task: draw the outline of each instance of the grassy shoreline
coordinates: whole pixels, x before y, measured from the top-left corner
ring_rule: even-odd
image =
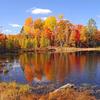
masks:
[[[85,51],[100,51],[100,47],[92,48],[83,48],[69,47],[43,47],[45,48],[40,48],[32,49],[34,48],[28,49],[19,49],[5,50],[0,50],[0,54],[9,53],[13,53],[11,54],[16,53],[14,54],[18,53],[29,52],[36,52],[34,53],[39,52],[59,52],[57,53],[62,52],[62,53],[65,52],[72,52]]]
[[[100,51],[100,47],[96,48],[74,48],[76,47],[69,48],[65,47],[59,48],[60,47],[56,48],[56,52],[71,52],[84,51]]]
[[[88,90],[81,91],[77,90],[74,88],[72,88],[70,84],[65,85],[57,89],[52,92],[46,94],[42,94],[41,96],[41,94],[37,94],[30,92],[31,87],[27,85],[25,85],[17,84],[16,82],[12,82],[8,83],[3,82],[1,83],[0,84],[0,100],[96,100],[95,96],[91,95],[90,91]]]

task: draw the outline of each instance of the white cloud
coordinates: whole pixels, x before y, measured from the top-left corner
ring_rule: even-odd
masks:
[[[100,15],[95,16],[98,18],[100,18]]]
[[[21,28],[21,25],[17,24],[8,24],[12,27],[15,28]]]
[[[6,29],[2,31],[4,34],[9,34],[13,32],[9,29]]]
[[[31,12],[33,14],[48,14],[53,12],[49,9],[36,8],[32,8],[28,10],[27,11],[27,12]]]
[[[46,17],[41,17],[42,20],[46,20],[48,18]]]
[[[8,29],[6,29],[2,31],[5,33],[10,33],[12,31]]]

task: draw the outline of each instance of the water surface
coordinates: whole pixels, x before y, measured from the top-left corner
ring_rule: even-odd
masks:
[[[15,81],[21,83],[26,83],[33,84],[37,82],[40,83],[47,82],[51,82],[63,84],[68,83],[73,83],[77,85],[80,85],[86,83],[94,85],[99,85],[100,87],[100,52],[86,52],[68,53],[52,53],[48,52],[46,53],[26,53],[18,55],[4,55],[0,56],[0,82],[4,81],[8,82]],[[6,71],[7,70],[9,71]]]

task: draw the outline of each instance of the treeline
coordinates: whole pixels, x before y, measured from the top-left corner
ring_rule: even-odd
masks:
[[[57,18],[53,16],[49,16],[46,20],[38,19],[33,20],[32,17],[30,17],[26,19],[24,24],[20,32],[20,34],[16,35],[9,35],[5,36],[1,34],[0,37],[0,48],[5,48],[9,50],[10,49],[16,49],[21,48],[28,49],[35,48],[33,49],[47,47],[51,46],[58,47],[58,46],[63,47],[96,47],[100,46],[100,31],[97,29],[95,20],[93,19],[89,19],[86,26],[78,24],[74,24],[72,23],[68,20],[63,19],[63,16],[59,16],[59,18]]]

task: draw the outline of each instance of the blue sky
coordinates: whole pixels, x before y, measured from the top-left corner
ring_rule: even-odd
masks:
[[[61,14],[63,14],[65,19],[67,19],[76,24],[82,24],[86,25],[89,18],[94,18],[96,20],[98,28],[100,28],[100,0],[0,0],[0,31],[2,31],[6,33],[7,34],[11,33],[15,34],[19,32],[21,28],[21,27],[24,23],[25,19],[30,16],[34,17],[33,18],[33,19],[38,18],[42,18],[42,19],[47,17],[48,16],[57,16]],[[2,26],[4,27],[1,27]]]

